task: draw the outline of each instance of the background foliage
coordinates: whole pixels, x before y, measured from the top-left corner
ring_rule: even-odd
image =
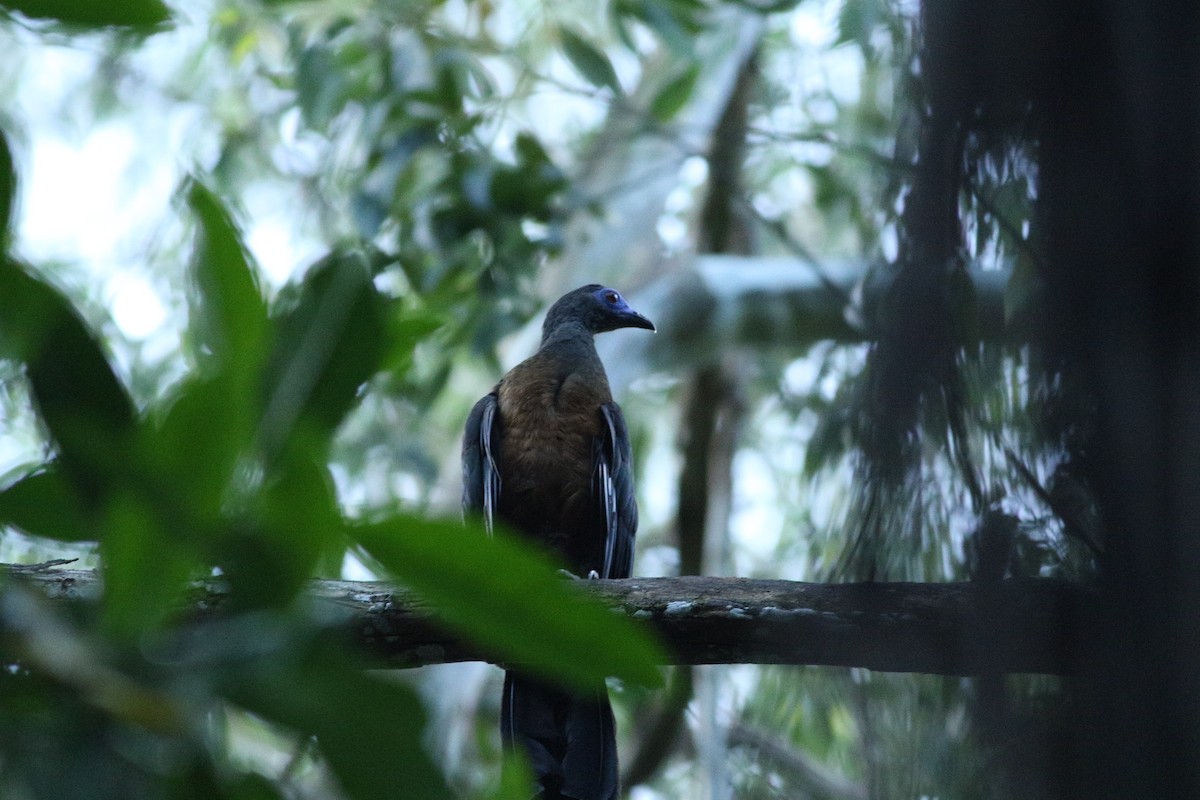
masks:
[[[796,273],[825,279],[849,263],[858,288],[828,298],[857,334],[818,332],[812,346],[727,344],[664,366],[621,346],[606,355],[636,436],[643,515],[637,573],[692,571],[800,579],[955,580],[990,575],[1090,577],[1103,544],[1094,502],[1077,463],[1090,435],[1088,404],[1020,338],[1021,325],[1039,314],[1042,262],[1032,208],[1037,172],[1015,122],[971,133],[955,208],[963,226],[941,315],[951,332],[926,371],[909,369],[870,341],[910,310],[894,287],[920,243],[910,216],[929,87],[919,80],[917,8],[878,0],[761,3],[652,0],[430,3],[258,2],[172,8],[156,3],[9,4],[0,36],[14,56],[6,89],[0,330],[5,435],[0,513],[5,562],[74,555],[104,571],[105,595],[69,606],[50,605],[9,579],[0,595],[5,681],[0,791],[15,797],[522,797],[521,786],[497,786],[496,671],[475,664],[396,675],[365,674],[301,594],[309,576],[391,574],[441,604],[445,618],[507,658],[537,659],[567,681],[614,674],[627,786],[636,797],[982,797],[1016,790],[990,775],[1006,756],[1003,725],[1052,726],[1059,688],[1053,680],[972,681],[847,670],[749,667],[669,671],[666,692],[651,690],[654,644],[594,609],[548,613],[568,601],[534,554],[454,522],[457,442],[468,406],[533,345],[530,322],[561,291],[596,278],[621,286],[643,312],[700,313],[700,301],[663,293],[664,282],[704,283],[693,258],[705,252],[786,258],[788,274],[724,271],[712,297],[784,288]],[[120,238],[107,252],[63,249],[54,236],[95,240],[89,208],[45,208],[46,185],[104,181],[96,166],[124,146],[135,153],[116,174]],[[234,606],[221,621],[180,620],[172,609],[196,577],[225,582]],[[1004,271],[1001,332],[988,332],[967,266]],[[49,170],[45,141],[95,141],[114,145],[75,161],[77,172]],[[575,642],[543,653],[538,641]]]

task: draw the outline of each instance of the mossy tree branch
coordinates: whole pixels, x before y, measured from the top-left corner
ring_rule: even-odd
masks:
[[[654,626],[666,644],[672,664],[716,664],[747,663],[844,666],[884,671],[963,675],[1006,673],[1070,674],[1075,671],[1076,633],[1092,599],[1092,591],[1073,583],[1048,579],[1008,580],[993,584],[961,583],[884,583],[820,584],[737,578],[679,577],[578,581],[578,588],[616,610]],[[316,609],[371,654],[371,659],[384,667],[413,667],[437,663],[487,659],[487,655],[439,625],[434,610],[413,593],[382,582],[313,581],[308,592]],[[92,571],[51,570],[21,574],[21,579],[36,583],[53,599],[70,599],[97,595],[100,581]],[[218,584],[198,583],[190,599],[191,610],[201,615],[221,613],[226,597]]]

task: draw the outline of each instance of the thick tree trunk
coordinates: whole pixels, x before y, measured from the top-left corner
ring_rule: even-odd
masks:
[[[1091,601],[1091,590],[1062,581],[1043,579],[1010,580],[988,585],[972,583],[887,583],[819,584],[736,578],[680,577],[579,581],[578,588],[618,611],[649,623],[663,637],[672,664],[715,664],[748,663],[846,666],[885,671],[964,675],[999,672],[1065,674],[1076,671],[1070,655],[1080,650],[1073,638]],[[486,655],[438,625],[432,608],[413,593],[379,582],[313,581],[309,593],[320,610],[362,646],[381,667],[408,667],[469,660],[486,660]],[[23,579],[36,583],[52,598],[67,599],[98,595],[98,576],[90,571],[64,570],[26,574]],[[189,603],[197,614],[221,613],[226,596],[216,584],[198,583]]]

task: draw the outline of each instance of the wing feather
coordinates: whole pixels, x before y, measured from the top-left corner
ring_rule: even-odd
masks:
[[[632,449],[623,413],[615,402],[601,404],[600,411],[606,425],[594,451],[595,495],[605,522],[604,578],[625,578],[631,575],[634,544],[638,521],[632,464]]]
[[[471,410],[466,423],[462,449],[463,488],[462,503],[464,514],[482,514],[489,536],[492,532],[501,489],[501,480],[497,463],[499,438],[495,432],[498,403],[497,394],[493,392],[480,399]]]

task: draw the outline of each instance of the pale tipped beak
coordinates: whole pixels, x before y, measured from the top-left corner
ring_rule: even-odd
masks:
[[[656,327],[650,320],[641,314],[631,309],[625,316],[626,326],[644,329],[648,330],[652,332],[656,332]]]

